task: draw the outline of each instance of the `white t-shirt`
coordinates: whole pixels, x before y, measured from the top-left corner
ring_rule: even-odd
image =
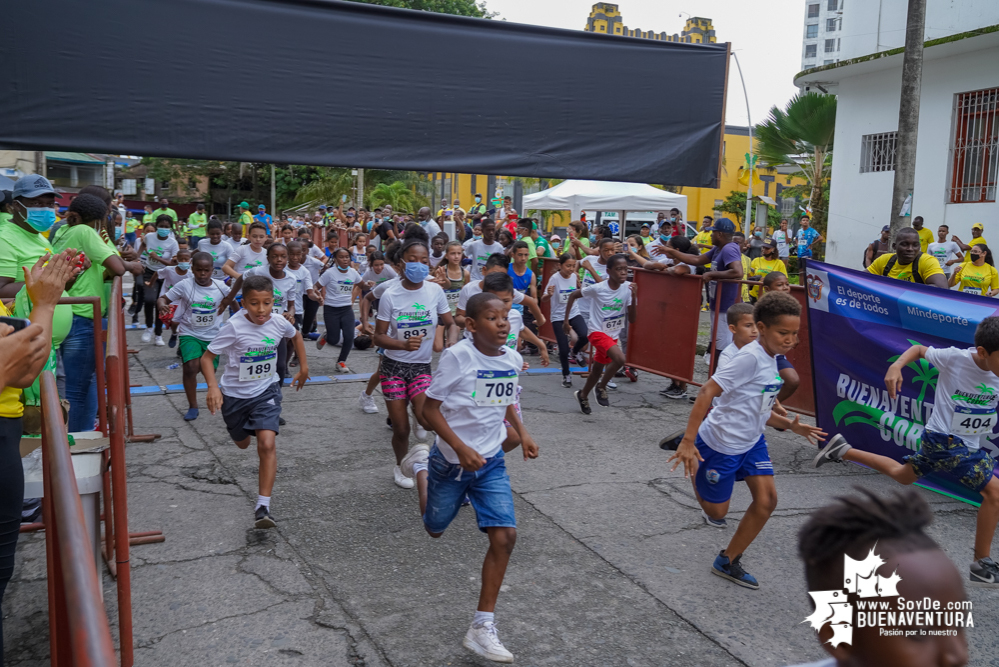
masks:
[[[303,297],[306,291],[315,284],[312,280],[311,274],[304,264],[297,269],[292,269],[286,265],[285,270],[286,273],[290,273],[296,277],[296,288],[294,301],[295,307],[294,315],[302,315],[304,312],[304,304]]]
[[[184,315],[179,319],[178,334],[190,336],[207,341],[214,339],[223,323],[223,316],[217,313],[219,304],[231,289],[220,280],[212,279],[210,286],[199,286],[194,279],[182,281],[168,294],[172,302],[178,303],[178,311],[184,310]]]
[[[415,351],[385,349],[385,356],[390,359],[406,363],[430,363],[438,316],[450,311],[443,289],[438,284],[424,281],[419,289],[413,290],[406,289],[401,280],[391,284],[380,297],[377,320],[389,322],[388,335],[394,339],[403,341],[412,336],[423,335],[421,347]]]
[[[182,274],[178,273],[176,266],[169,266],[156,271],[158,278],[163,281],[159,296],[168,294],[174,286],[181,282],[193,277],[193,273],[189,269]]]
[[[927,248],[927,252],[938,260],[941,269],[949,276],[955,268],[955,265],[947,266],[946,262],[955,258],[960,249],[956,242],[948,241],[943,243],[937,242],[930,243]]]
[[[431,251],[429,258],[429,264],[432,269],[437,268],[446,258],[446,253],[443,251],[439,257],[435,257]]]
[[[779,376],[775,358],[770,356],[756,340],[742,347],[724,366],[719,366],[712,378],[724,392],[714,400],[714,407],[699,428],[699,435],[711,448],[723,454],[738,455],[749,451],[757,442],[763,433],[783,381]]]
[[[463,287],[459,293],[456,309],[465,310],[469,299],[475,295],[483,292],[482,279],[478,280],[472,280]],[[521,291],[514,290],[513,295],[513,304],[523,303],[524,295]]]
[[[628,313],[628,308],[632,302],[632,294],[629,282],[622,283],[616,290],[611,288],[609,281],[605,280],[602,282],[582,287],[582,296],[590,300],[590,307],[587,320],[589,332],[602,332],[614,339],[618,339],[626,324]]]
[[[305,286],[308,289],[313,287],[318,280],[320,272],[325,263],[311,256],[307,256],[301,266],[308,270],[309,274],[309,280]]]
[[[283,278],[275,278],[271,275],[270,267],[265,265],[249,269],[243,273],[244,280],[252,276],[264,276],[270,279],[273,284],[273,298],[272,313],[279,315],[288,310],[290,306],[296,303],[296,296],[298,289],[298,278],[296,274],[285,269]]]
[[[717,361],[716,370],[721,368],[730,361],[740,350],[733,341],[723,349],[719,356]]]
[[[431,399],[442,401],[441,412],[450,427],[463,443],[485,458],[493,457],[499,452],[506,436],[504,421],[507,405],[515,400],[523,361],[521,354],[504,346],[499,356],[488,356],[478,351],[471,340],[463,340],[443,352],[426,395]],[[458,457],[452,448],[438,436],[435,444],[449,463],[459,463]]]
[[[933,410],[925,425],[926,430],[957,436],[964,440],[969,449],[979,449],[982,435],[989,436],[996,423],[996,411],[999,398],[999,377],[989,371],[980,369],[972,358],[975,348],[961,349],[956,347],[942,348],[929,347],[924,357],[938,370]]]
[[[380,273],[375,272],[372,268],[368,267],[367,269],[361,277],[362,282],[371,282],[377,285],[398,277],[398,275],[395,270],[386,264]]]
[[[354,288],[361,280],[360,274],[350,266],[346,271],[341,271],[337,265],[326,270],[319,278],[317,283],[325,288],[325,295],[324,304],[333,307],[351,306],[352,301],[352,295]]]
[[[421,225],[428,235],[431,240],[438,234],[442,231],[438,223],[434,219],[429,219],[425,224],[421,223]]]
[[[779,229],[773,232],[772,237],[777,243],[777,249],[779,258],[786,259],[789,257],[789,248],[787,236],[787,233]]]
[[[207,349],[215,354],[226,354],[226,361],[219,385],[223,395],[235,398],[247,399],[260,395],[272,384],[277,381],[276,368],[278,346],[286,338],[294,338],[296,334],[294,326],[281,316],[272,315],[265,323],[258,325],[248,321],[245,312],[239,312],[222,326]]]
[[[213,245],[210,238],[205,237],[198,244],[198,251],[209,253],[213,259],[213,270],[212,277],[216,279],[223,280],[227,277],[222,268],[227,260],[233,254],[233,247],[228,243],[222,240],[218,245]]]
[[[368,263],[366,251],[366,246],[361,248],[359,253],[356,245],[350,247],[351,259],[352,263],[356,264],[356,269],[360,274],[364,274],[367,270],[367,263]]]
[[[522,313],[515,309],[511,308],[507,313],[510,328],[505,345],[509,348],[516,350],[519,337],[521,332],[524,328],[524,323]],[[463,338],[472,342],[473,338],[471,332],[466,329],[463,333]]]
[[[555,272],[550,277],[548,283],[544,286],[543,293],[547,293],[549,286],[555,285],[555,290],[550,299],[550,318],[552,322],[558,322],[573,318],[580,314],[579,307],[579,298],[573,305],[568,318],[565,317],[565,307],[570,295],[579,287],[578,273],[574,272],[567,278],[563,278],[560,272]]]
[[[307,253],[309,257],[315,258],[325,262],[326,256],[322,249],[318,246],[313,243],[308,249]]]
[[[250,244],[235,246],[228,258],[234,262],[234,269],[240,274],[245,273],[248,269],[262,266],[266,266],[266,250],[262,249],[258,252],[253,251]]]
[[[480,281],[483,277],[482,270],[488,259],[492,254],[504,252],[504,247],[496,241],[488,245],[482,240],[478,240],[468,245],[465,249],[465,256],[471,259],[471,264],[469,267],[471,281]]]
[[[159,239],[156,233],[148,233],[143,238],[143,242],[145,247],[143,255],[143,266],[151,270],[156,271],[167,266],[162,262],[170,260],[176,254],[179,249],[179,245],[172,235],[166,239]]]
[[[607,276],[607,265],[599,262],[597,256],[590,255],[585,257],[581,261],[581,267],[588,266],[592,268],[594,272],[601,277],[602,282],[606,282]],[[596,280],[589,271],[584,269],[582,273],[581,284],[581,288],[598,284]],[[585,298],[578,300],[580,312],[584,314],[588,314],[590,310],[590,300]]]

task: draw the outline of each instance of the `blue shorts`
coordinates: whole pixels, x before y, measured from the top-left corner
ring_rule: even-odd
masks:
[[[964,487],[979,493],[990,481],[994,473],[995,461],[989,452],[982,449],[969,449],[963,440],[958,436],[925,430],[923,435],[920,449],[916,454],[904,457],[903,461],[908,463],[918,477],[923,477],[931,473],[942,473],[952,478]]]
[[[756,444],[747,452],[737,455],[724,454],[713,449],[698,435],[695,443],[704,461],[699,463],[695,479],[696,489],[701,499],[714,504],[723,503],[730,500],[735,482],[744,480],[747,476],[762,475],[773,476],[773,466],[768,453],[765,438],[762,434]]]
[[[442,533],[456,516],[467,493],[475,512],[479,529],[484,532],[491,527],[516,527],[512,492],[502,449],[493,457],[486,459],[486,465],[474,472],[465,471],[459,464],[450,464],[434,444],[429,456],[428,473],[427,502],[423,520],[428,532]]]

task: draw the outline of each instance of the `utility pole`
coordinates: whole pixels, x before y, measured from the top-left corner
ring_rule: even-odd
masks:
[[[751,120],[750,109],[748,99],[748,93],[745,85],[740,63],[736,54],[732,51],[732,55],[736,63],[743,89],[747,110],[747,118],[749,134],[749,155],[748,159],[749,177],[747,189],[747,201],[745,219],[745,226],[744,233],[749,237],[753,234],[750,225],[752,220],[753,176],[754,149],[753,136],[753,125]]]
[[[357,203],[356,205],[358,209],[364,206],[364,168],[357,168]]]
[[[273,220],[273,217],[277,216],[276,205],[276,183],[275,185],[276,170],[275,165],[271,163],[270,186],[270,213]]]
[[[911,212],[914,184],[923,57],[926,0],[908,0],[905,48],[903,59],[901,92],[898,127],[896,139],[895,166],[891,209],[889,218],[891,231],[890,243],[894,244],[899,229],[911,226]],[[906,215],[901,215],[907,199]]]

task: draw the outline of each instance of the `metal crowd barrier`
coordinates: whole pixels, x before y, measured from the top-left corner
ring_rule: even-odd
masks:
[[[50,663],[55,667],[114,667],[116,661],[110,629],[100,590],[96,566],[85,528],[85,523],[55,378],[51,372],[46,371],[40,376],[42,428],[41,439],[44,493],[42,506],[46,531],[50,648]]]

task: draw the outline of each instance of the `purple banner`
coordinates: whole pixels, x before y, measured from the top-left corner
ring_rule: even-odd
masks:
[[[972,347],[976,327],[983,318],[999,314],[999,302],[993,299],[891,279],[820,262],[807,261],[808,311],[818,424],[831,435],[839,432],[855,447],[899,460],[918,451],[925,424],[933,407],[937,370],[924,359],[909,364],[903,372],[904,387],[894,400],[889,397],[883,380],[890,365],[909,347],[916,344],[937,347]],[[974,504],[980,503],[980,495],[957,484],[955,479],[941,473],[922,478],[920,485]],[[999,455],[999,432],[982,440],[981,444],[995,456]]]

